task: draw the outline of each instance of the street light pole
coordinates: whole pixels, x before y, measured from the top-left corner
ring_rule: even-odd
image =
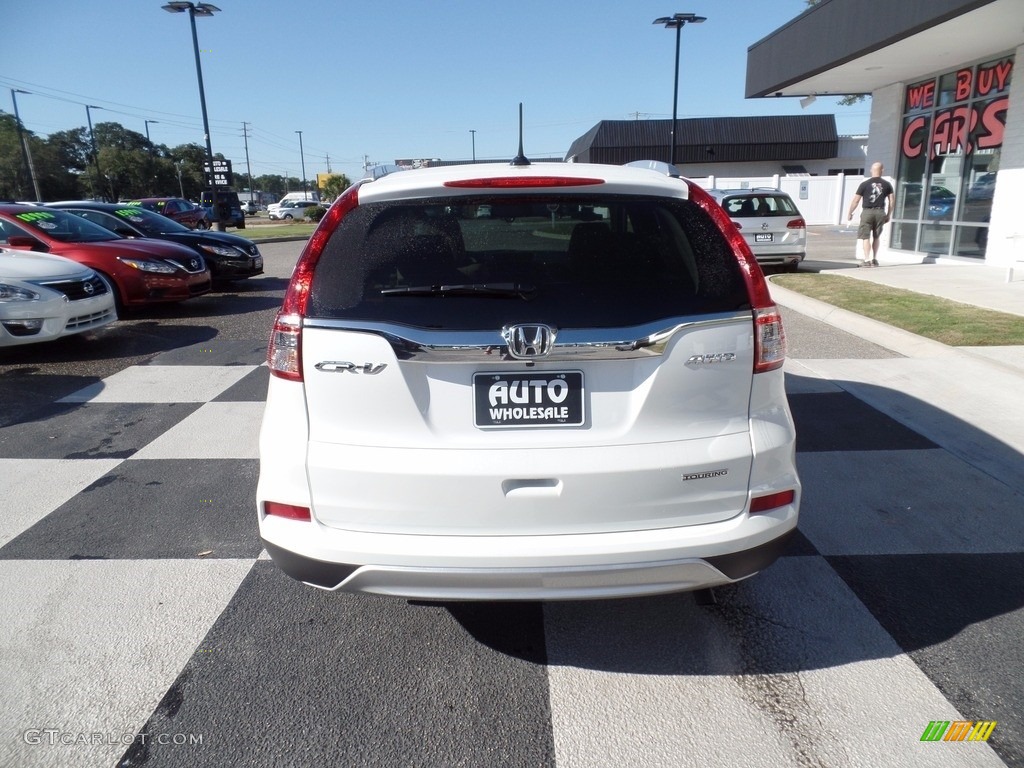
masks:
[[[701,23],[706,21],[706,17],[698,16],[692,13],[677,13],[670,17],[661,17],[653,21],[654,24],[664,25],[668,29],[676,29],[675,58],[675,67],[672,121],[670,133],[670,140],[669,163],[675,166],[676,158],[676,139],[679,69],[680,44],[681,32],[683,26],[688,23]]]
[[[470,129],[472,140],[472,161],[475,165],[476,162],[475,141],[475,137],[476,129]]]
[[[188,12],[190,21],[199,91],[207,158],[209,169],[207,176],[215,218],[213,224],[213,228],[218,231],[223,231],[224,227],[221,218],[220,207],[217,203],[214,180],[213,155],[203,81],[197,33],[195,21],[196,16],[208,17],[221,10],[217,7],[208,3],[195,3],[183,0],[174,0],[162,6],[165,11],[172,13]]]
[[[11,88],[11,93],[17,130],[27,172],[31,180],[36,197],[36,202],[42,202],[42,198],[38,181],[35,171],[27,138],[24,134],[21,122],[16,99],[16,94],[19,93],[29,94],[30,92],[24,90]]]
[[[301,129],[296,131],[299,137],[300,149],[300,158],[302,173],[303,194],[308,196],[308,189],[305,169],[304,164],[304,154],[302,142],[302,133]]]

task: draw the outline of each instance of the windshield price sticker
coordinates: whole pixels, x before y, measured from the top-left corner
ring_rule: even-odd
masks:
[[[473,380],[475,425],[481,428],[517,428],[579,426],[585,422],[583,375],[581,371],[546,372],[476,373]]]

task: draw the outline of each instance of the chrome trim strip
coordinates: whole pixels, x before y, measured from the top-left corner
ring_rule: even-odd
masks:
[[[556,362],[633,359],[661,355],[677,333],[698,328],[707,328],[751,321],[751,311],[707,314],[699,319],[671,318],[637,326],[602,329],[560,329],[552,351],[543,357],[532,358],[529,362]],[[510,356],[500,328],[489,331],[437,331],[384,322],[315,318],[304,318],[303,328],[331,329],[375,334],[387,339],[399,361],[439,363],[508,362],[523,366],[524,362]]]

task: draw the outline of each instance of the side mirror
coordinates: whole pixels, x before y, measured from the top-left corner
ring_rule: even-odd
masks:
[[[34,250],[38,248],[46,251],[44,244],[32,236],[24,235],[10,235],[7,240],[7,245],[12,248]]]

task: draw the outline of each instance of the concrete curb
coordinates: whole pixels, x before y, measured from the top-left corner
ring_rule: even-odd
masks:
[[[859,337],[909,358],[965,358],[1013,375],[1024,378],[1024,347],[954,347],[932,340],[837,307],[776,285],[769,276],[772,298],[780,305]]]
[[[888,325],[776,285],[770,275],[769,280],[772,296],[777,303],[820,321],[869,341],[906,357],[918,358],[942,356],[958,352],[955,348]]]

